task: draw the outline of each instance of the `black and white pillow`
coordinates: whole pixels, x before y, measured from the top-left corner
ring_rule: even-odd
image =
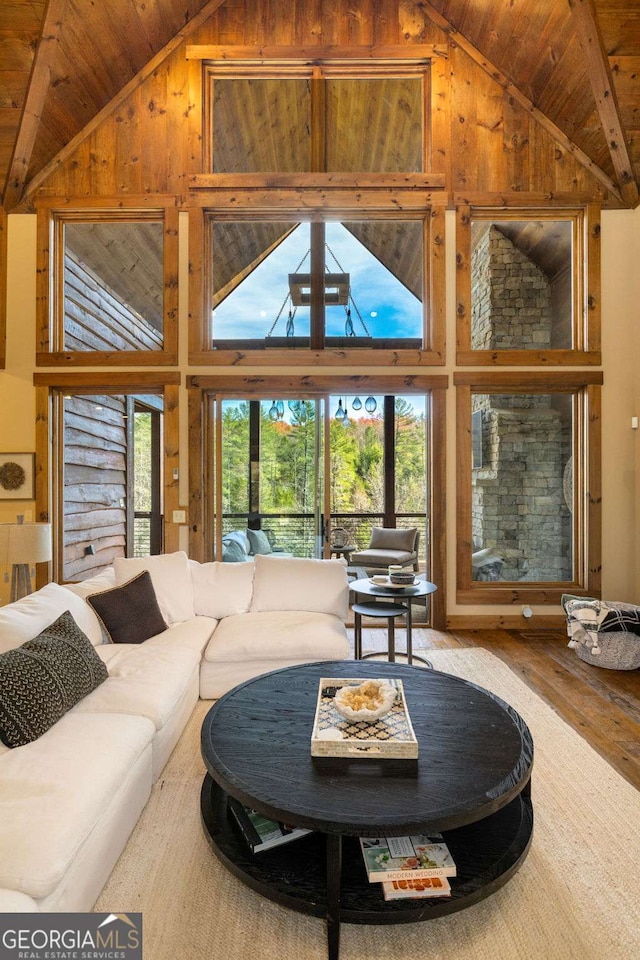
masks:
[[[88,638],[77,625],[70,612],[66,611],[35,638],[0,655],[0,740],[8,747],[21,746],[38,738],[57,722],[62,716],[108,677],[107,669]]]

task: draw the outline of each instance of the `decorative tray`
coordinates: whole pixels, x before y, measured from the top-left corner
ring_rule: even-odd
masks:
[[[418,755],[418,743],[410,720],[401,679],[385,679],[397,689],[396,699],[390,712],[377,720],[351,721],[344,719],[335,708],[333,701],[336,691],[346,685],[358,686],[364,679],[322,678],[319,683],[318,697],[311,740],[311,755],[315,757],[369,757],[383,759],[416,759]]]

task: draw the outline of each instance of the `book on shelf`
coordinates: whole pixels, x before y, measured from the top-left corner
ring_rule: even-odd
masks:
[[[361,838],[360,842],[369,882],[399,880],[408,878],[421,879],[436,877],[455,877],[456,867],[448,848],[441,835],[437,834],[428,836]]]
[[[228,807],[234,821],[239,828],[244,839],[253,853],[258,853],[291,841],[310,833],[309,829],[291,827],[281,822],[272,820],[245,806],[233,798],[228,797]]]
[[[450,897],[451,893],[450,883],[446,877],[430,877],[422,879],[409,878],[400,880],[385,881],[381,884],[385,901],[400,899]]]

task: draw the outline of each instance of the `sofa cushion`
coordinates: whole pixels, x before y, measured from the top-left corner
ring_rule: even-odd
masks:
[[[124,645],[104,648],[116,651],[114,656],[102,658],[107,661],[108,680],[75,708],[75,713],[125,713],[145,717],[152,721],[158,730],[162,728],[186,690],[200,660],[199,653],[186,647],[150,647],[146,644],[140,645]]]
[[[82,581],[66,583],[64,585],[65,589],[69,590],[78,596],[84,599],[88,596],[116,586],[115,569],[111,566],[106,568],[99,573]]]
[[[372,566],[386,566],[392,564],[397,564],[401,565],[405,564],[412,563],[415,558],[414,553],[406,551],[386,549],[382,550],[370,549],[366,549],[361,551],[356,552],[351,555],[351,564],[358,565],[363,567]]]
[[[390,528],[372,527],[369,549],[374,550],[392,550],[413,553],[414,547],[417,528]]]
[[[162,616],[167,624],[188,620],[194,616],[193,591],[188,559],[186,553],[181,551],[171,554],[150,556],[142,558],[117,558],[113,561],[117,584],[122,585],[138,574],[145,570],[149,571]]]
[[[79,628],[69,612],[65,612],[36,637],[22,646],[0,655],[0,738],[5,745],[12,747],[21,746],[38,738],[57,722],[67,711],[108,678],[107,670],[87,637]]]
[[[240,614],[248,611],[251,602],[253,590],[254,563],[234,564],[216,561],[202,564],[190,560],[190,566],[194,596],[194,607],[196,616],[205,616],[217,619],[231,615]]]
[[[155,732],[153,724],[147,718],[125,715],[81,714],[71,711],[39,739],[12,751],[1,759],[3,770],[0,789],[0,886],[14,889],[38,899],[45,897],[54,891],[102,818],[111,798],[116,794],[133,766],[150,747]],[[149,751],[149,784],[151,777],[151,755]]]
[[[266,611],[227,617],[219,623],[205,651],[204,661],[232,662],[246,660],[280,660],[290,658],[302,661],[306,660],[343,659],[348,656],[349,648],[345,627],[341,620],[331,614],[295,611]]]
[[[64,612],[69,610],[80,628],[94,645],[102,643],[102,631],[100,623],[95,614],[82,599],[57,583],[50,583],[31,594],[19,600],[0,608],[0,653],[15,648],[32,639]]]
[[[281,611],[300,611],[332,614],[345,620],[348,610],[348,584],[345,564],[338,560],[321,560],[298,558],[289,559],[258,555],[255,559],[254,587],[250,612]]]
[[[261,530],[257,530],[247,529],[247,535],[250,545],[250,553],[254,555],[267,555],[273,552],[271,544],[265,532]]]
[[[161,632],[166,629],[166,624],[162,617],[149,572],[145,570],[126,583],[87,597],[87,601],[96,612],[112,643],[138,644]]]

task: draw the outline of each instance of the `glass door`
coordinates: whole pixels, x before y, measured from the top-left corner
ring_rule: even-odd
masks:
[[[429,574],[428,523],[429,483],[427,449],[428,427],[426,395],[400,396],[373,395],[349,396],[343,394],[329,397],[328,438],[328,508],[330,545],[339,548],[346,543],[356,550],[367,549],[373,527],[418,528],[420,572]]]
[[[319,399],[275,398],[269,399],[232,399],[218,401],[214,430],[220,455],[215,460],[216,492],[216,557],[232,562],[249,559],[259,553],[305,557],[323,556],[325,507],[323,497],[324,440],[323,435],[323,401]]]

